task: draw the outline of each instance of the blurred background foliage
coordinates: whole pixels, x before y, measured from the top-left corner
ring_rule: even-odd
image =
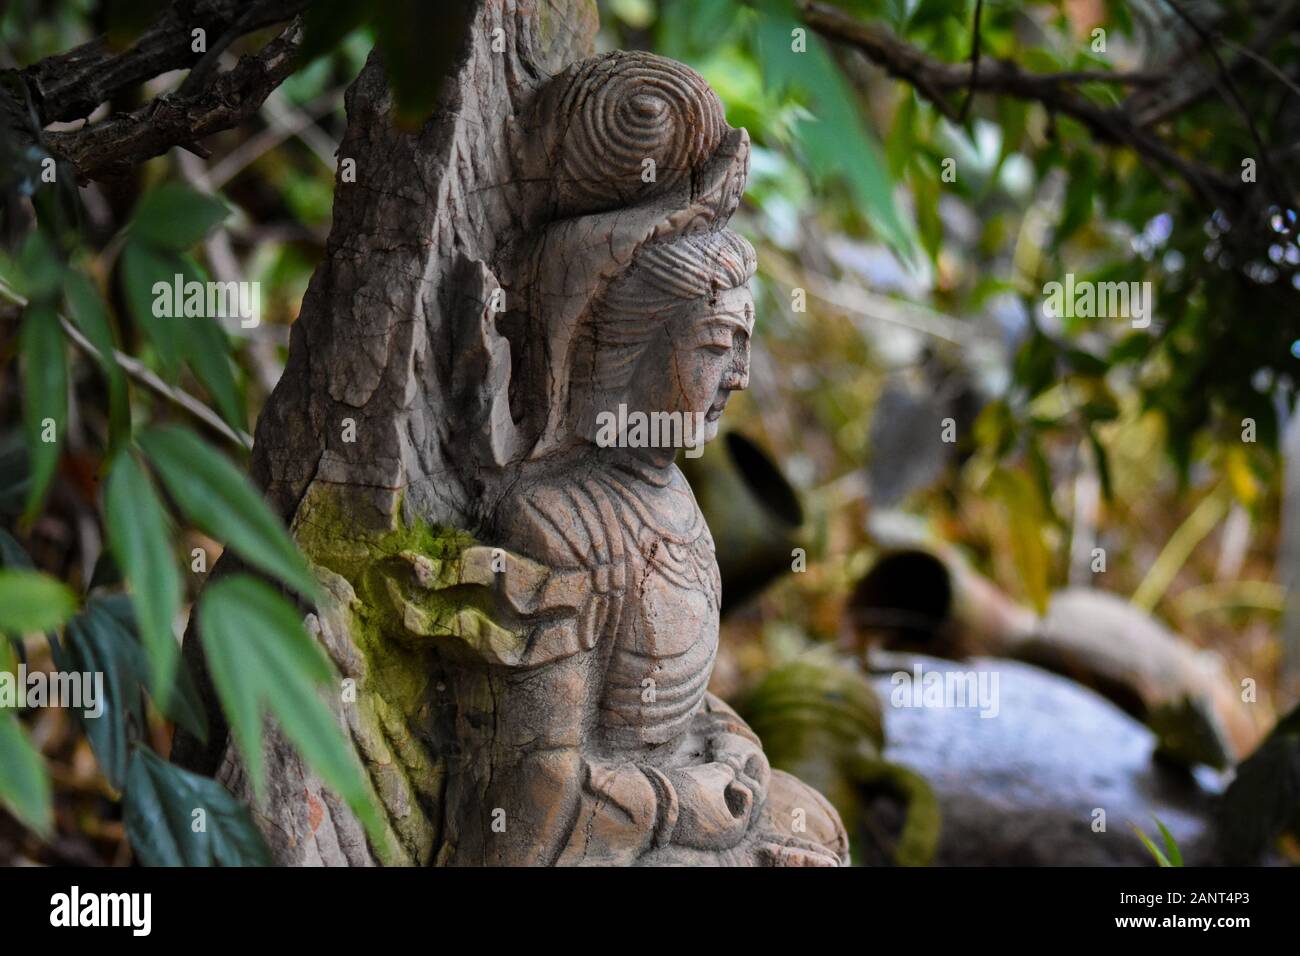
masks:
[[[843,596],[884,542],[910,536],[954,542],[1010,595],[1041,610],[1052,590],[1083,583],[1140,599],[1183,634],[1233,657],[1233,671],[1271,682],[1277,674],[1282,597],[1277,566],[1282,453],[1279,428],[1292,406],[1300,352],[1300,250],[1285,223],[1294,220],[1295,189],[1284,180],[1277,187],[1292,205],[1275,204],[1260,173],[1260,201],[1229,213],[1129,148],[1100,140],[1078,122],[1033,100],[998,94],[951,95],[957,123],[908,83],[896,81],[860,51],[807,30],[807,55],[791,54],[792,31],[804,25],[799,6],[783,2],[609,0],[603,4],[603,45],[651,49],[690,63],[721,93],[732,124],[747,126],[756,148],[740,226],[759,247],[761,314],[750,391],[732,406],[728,422],[768,447],[799,491],[809,512],[809,564],[728,624],[728,636],[748,647],[751,629],[778,646],[794,627],[814,641],[844,637]],[[1181,71],[1188,85],[1213,75],[1214,63],[1168,3],[1075,1],[982,4],[979,34],[983,62],[1011,60],[1029,73]],[[1283,76],[1255,64],[1234,76],[1242,104],[1212,88],[1159,127],[1206,167],[1239,177],[1244,159],[1262,160],[1251,123],[1270,150],[1293,157],[1300,126],[1300,94],[1292,80],[1300,61],[1293,31],[1259,41],[1272,4],[1180,4],[1208,24],[1228,61],[1248,46]],[[834,5],[940,61],[959,65],[970,58],[976,2],[854,1]],[[1151,281],[1155,315],[1149,330],[1112,318],[1052,318],[1044,311],[1044,285],[1071,273],[1079,280]],[[1081,82],[1079,94],[1104,107],[1139,109],[1141,86]],[[945,417],[958,425],[953,445],[936,440]],[[1205,500],[1213,500],[1211,519],[1187,524]],[[1106,551],[1105,573],[1090,569],[1094,546]],[[794,289],[806,293],[807,312],[792,309]],[[1242,441],[1245,418],[1256,423],[1255,442]],[[900,533],[897,516],[918,518]]]
[[[806,567],[728,614],[714,686],[725,698],[745,693],[776,665],[817,644],[857,647],[845,602],[883,548],[921,541],[953,546],[1014,601],[1042,612],[1054,590],[1084,584],[1132,598],[1194,644],[1222,652],[1234,673],[1259,681],[1263,713],[1294,700],[1283,692],[1284,583],[1298,575],[1280,537],[1300,516],[1284,513],[1285,436],[1300,365],[1300,267],[1294,179],[1300,148],[1300,46],[1292,3],[1144,0],[855,0],[818,4],[779,0],[600,0],[599,49],[648,49],[699,69],[754,142],[749,188],[735,223],[760,251],[751,389],[732,403],[726,424],[767,451],[802,503]],[[6,137],[0,179],[5,205],[7,301],[0,306],[0,519],[30,563],[78,595],[118,578],[105,554],[104,479],[116,450],[149,422],[183,422],[244,467],[249,433],[284,364],[289,331],[328,234],[345,89],[376,42],[388,53],[404,118],[420,117],[436,95],[429,77],[450,52],[425,40],[459,34],[431,4],[318,2],[308,12],[304,60],[246,124],[138,165],[129,174],[76,187],[71,169],[45,188],[39,150]],[[46,756],[55,792],[53,838],[40,844],[6,818],[0,821],[0,858],[124,862],[131,856],[111,782],[65,711],[41,708],[27,720],[31,743]],[[23,67],[105,32],[125,45],[156,15],[159,4],[12,0],[0,5],[0,69]],[[190,276],[261,283],[261,324],[198,324],[180,340],[150,326],[146,280],[173,267]],[[1154,315],[1146,330],[1116,318],[1053,318],[1044,311],[1044,286],[1073,273],[1078,280],[1152,282]],[[1026,73],[1064,76],[1052,97],[944,85],[938,66],[965,67],[977,48],[986,80],[1008,61]],[[86,348],[20,338],[24,300],[59,310],[89,341],[116,347],[125,360],[97,363]],[[20,424],[37,387],[65,411],[66,437],[53,457]],[[185,567],[195,546],[219,554],[202,521],[178,502],[173,553]],[[186,74],[172,70],[96,109],[92,122],[177,88]],[[222,66],[274,37],[271,27],[233,40]],[[153,710],[143,733],[165,754],[170,726]],[[179,613],[186,614],[207,573],[183,574]],[[863,37],[836,32],[846,19],[879,32]],[[908,72],[907,50],[925,58],[909,81],[887,73]],[[139,777],[157,777],[160,762],[146,758]]]

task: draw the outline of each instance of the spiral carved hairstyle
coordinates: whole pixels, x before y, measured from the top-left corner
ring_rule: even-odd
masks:
[[[653,192],[668,191],[716,151],[727,129],[720,100],[699,74],[676,61],[641,53],[617,52],[581,61],[567,77],[553,110],[560,123],[554,169],[561,214],[589,213],[614,208]],[[653,161],[655,189],[648,191],[643,175],[648,160]]]

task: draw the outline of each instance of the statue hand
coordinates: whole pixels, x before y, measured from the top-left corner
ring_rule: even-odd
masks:
[[[712,760],[730,768],[738,781],[749,789],[759,804],[766,795],[771,775],[770,764],[760,745],[746,738],[733,733],[722,733],[709,738],[708,743]]]
[[[754,791],[740,779],[731,767],[723,763],[707,763],[670,771],[667,775],[678,798],[678,817],[671,841],[679,845],[712,850],[728,849],[737,845],[746,836],[756,804]]]
[[[511,666],[531,666],[562,657],[579,649],[570,636],[590,592],[590,573],[584,570],[554,569],[501,548],[474,545],[449,558],[440,559],[412,551],[402,551],[376,568],[403,633],[410,637],[459,637],[491,662]],[[478,590],[480,597],[472,598],[463,589]]]

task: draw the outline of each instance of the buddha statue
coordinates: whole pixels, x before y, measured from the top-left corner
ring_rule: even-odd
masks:
[[[436,862],[454,864],[597,865],[839,865],[847,862],[848,842],[836,810],[816,790],[769,766],[760,741],[731,708],[707,691],[718,643],[720,584],[712,537],[675,457],[714,437],[730,394],[747,386],[755,306],[746,285],[756,268],[755,250],[726,224],[743,188],[749,146],[744,131],[725,127],[720,103],[702,79],[679,64],[644,54],[617,54],[582,62],[542,102],[572,119],[546,150],[558,178],[553,216],[534,236],[532,264],[508,294],[523,301],[525,345],[540,345],[544,374],[514,399],[518,422],[537,416],[536,438],[494,439],[494,447],[523,447],[485,521],[486,533],[455,562],[423,569],[392,590],[408,640],[435,640],[460,662],[453,670],[457,749],[447,760],[444,816],[460,820],[454,840],[444,842]],[[608,125],[673,124],[623,151],[572,138],[591,137],[592,111]],[[614,416],[673,422],[672,441],[647,441],[601,429]],[[668,158],[644,199],[628,181],[652,146]],[[604,170],[572,170],[571,148]],[[580,92],[586,100],[557,108]]]

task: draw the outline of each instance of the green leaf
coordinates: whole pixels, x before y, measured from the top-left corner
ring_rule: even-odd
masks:
[[[1171,862],[1165,855],[1147,836],[1141,829],[1134,825],[1135,832],[1139,839],[1151,854],[1156,861],[1158,866],[1163,868],[1172,866]]]
[[[1108,504],[1114,501],[1114,491],[1108,454],[1094,428],[1088,427],[1087,436],[1092,452],[1097,471],[1103,500]]]
[[[1069,160],[1065,201],[1061,217],[1053,236],[1052,248],[1057,249],[1092,218],[1094,195],[1096,188],[1096,168],[1091,151],[1079,150]]]
[[[141,682],[148,680],[148,665],[142,648],[113,618],[92,604],[66,627],[64,644],[67,660],[58,664],[62,670],[103,674],[102,712],[95,716],[77,713],[104,774],[112,786],[120,790],[124,786],[131,746],[138,741],[145,723]]]
[[[38,572],[23,570],[0,570],[0,632],[23,634],[46,631],[58,627],[77,610],[77,597],[66,585],[52,577]]]
[[[317,595],[316,582],[307,564],[280,522],[245,476],[223,456],[192,432],[179,426],[161,426],[149,430],[138,440],[170,493],[185,515],[207,534],[225,542],[251,564],[277,577],[313,601]]]
[[[68,412],[68,379],[64,338],[55,309],[50,303],[37,303],[27,307],[21,330],[21,348],[25,364],[25,391],[24,416],[32,475],[26,507],[28,521],[38,513],[55,472]]]
[[[199,381],[208,389],[224,419],[240,429],[247,424],[243,400],[232,370],[229,341],[221,328],[218,316],[181,314],[183,302],[170,302],[178,275],[183,286],[191,282],[206,283],[209,277],[192,258],[169,251],[160,251],[136,242],[129,242],[123,253],[123,280],[128,304],[137,323],[157,349],[159,358],[168,374],[174,374],[178,363],[183,360],[189,363]],[[159,316],[154,313],[154,304],[165,291],[155,285],[162,282],[169,299],[169,311],[174,307],[176,314]]]
[[[797,123],[798,141],[814,173],[820,176],[834,175],[842,177],[850,186],[874,226],[896,252],[913,261],[916,247],[913,231],[900,212],[894,199],[894,184],[887,170],[879,147],[866,130],[854,98],[819,37],[808,35],[806,51],[798,54],[791,49],[792,30],[801,24],[792,16],[793,6],[788,0],[763,0],[757,5],[762,13],[756,29],[758,52],[767,85],[776,90],[791,87],[806,91],[811,97],[812,119]]]
[[[51,787],[42,756],[29,741],[18,719],[16,711],[10,708],[0,708],[0,804],[9,809],[19,821],[44,837],[51,836],[53,829]],[[12,651],[8,641],[0,640],[0,671],[16,672]]]
[[[145,748],[138,748],[132,757],[125,787],[124,815],[131,846],[146,866],[267,866],[272,863],[268,848],[246,808],[217,781],[190,772],[165,761]]]
[[[23,569],[30,569],[32,565],[30,558],[19,542],[6,531],[0,527],[0,568]]]
[[[1037,484],[1020,472],[998,467],[990,476],[986,492],[994,499],[1000,501],[1010,534],[1011,552],[1026,596],[1039,614],[1046,612],[1049,596],[1050,554],[1043,538],[1043,528],[1048,522],[1048,516]]]
[[[316,0],[309,5],[304,18],[304,37],[298,53],[299,69],[305,68],[320,56],[331,52],[353,31],[368,22],[374,12],[369,3],[359,3],[354,0]]]
[[[99,353],[98,361],[104,371],[108,385],[111,442],[115,447],[130,436],[130,412],[126,380],[114,353],[116,344],[106,310],[94,284],[80,272],[68,271],[64,289],[71,319]]]
[[[229,215],[228,207],[217,198],[203,194],[177,183],[164,183],[145,195],[137,206],[129,226],[130,233],[136,239],[160,251],[180,252],[189,249]]]
[[[43,231],[35,230],[27,237],[18,253],[17,259],[12,265],[16,273],[16,288],[33,304],[51,299],[56,295],[62,281],[64,267],[48,236]]]
[[[57,662],[61,670],[104,674],[103,712],[96,716],[78,715],[105,775],[118,790],[124,787],[132,747],[138,743],[145,724],[143,693],[149,681],[148,659],[137,635],[129,598],[124,595],[91,598],[83,612],[70,622],[65,632],[65,661]],[[201,739],[206,739],[207,723],[189,672],[182,663],[177,669],[177,678],[169,715]]]
[[[176,671],[176,680],[173,693],[164,712],[168,717],[200,739],[207,741],[207,719],[198,690],[190,670],[182,659]],[[121,594],[95,598],[88,602],[87,609],[112,619],[130,641],[140,646],[139,632],[130,596]],[[148,686],[149,676],[147,668],[135,670],[138,683]]]
[[[445,78],[461,49],[468,30],[471,6],[463,3],[431,4],[424,0],[378,0],[374,23],[380,52],[393,89],[398,123],[408,127],[419,126],[437,105]]]
[[[116,454],[107,482],[106,501],[107,536],[117,561],[130,585],[140,634],[149,658],[152,689],[161,707],[168,706],[178,650],[173,627],[181,603],[181,582],[172,551],[164,508],[148,476],[128,449]]]
[[[263,712],[269,710],[287,736],[332,790],[345,800],[366,827],[373,841],[381,840],[383,831],[367,782],[334,714],[321,698],[321,691],[333,684],[333,671],[321,647],[306,634],[299,612],[266,584],[243,574],[213,582],[203,591],[198,608],[201,638],[212,679],[256,791],[262,793],[265,783],[263,756]]]
[[[1153,816],[1164,841],[1167,856],[1172,867],[1183,867],[1183,862],[1181,852],[1176,843],[1172,835],[1164,823],[1157,817]]]
[[[210,393],[224,419],[239,429],[248,425],[243,400],[232,371],[230,343],[216,316],[178,318],[174,331],[180,354],[187,361],[199,380]],[[191,258],[177,256],[176,271],[184,275],[186,281],[208,282],[208,276]]]
[[[179,260],[174,255],[159,252],[142,243],[127,241],[121,256],[121,275],[124,295],[135,323],[155,348],[164,370],[168,375],[174,375],[179,357],[180,348],[176,324],[186,320],[178,315],[173,317],[155,315],[153,309],[155,301],[154,287],[157,282],[172,287],[176,273],[183,272],[177,266]]]

